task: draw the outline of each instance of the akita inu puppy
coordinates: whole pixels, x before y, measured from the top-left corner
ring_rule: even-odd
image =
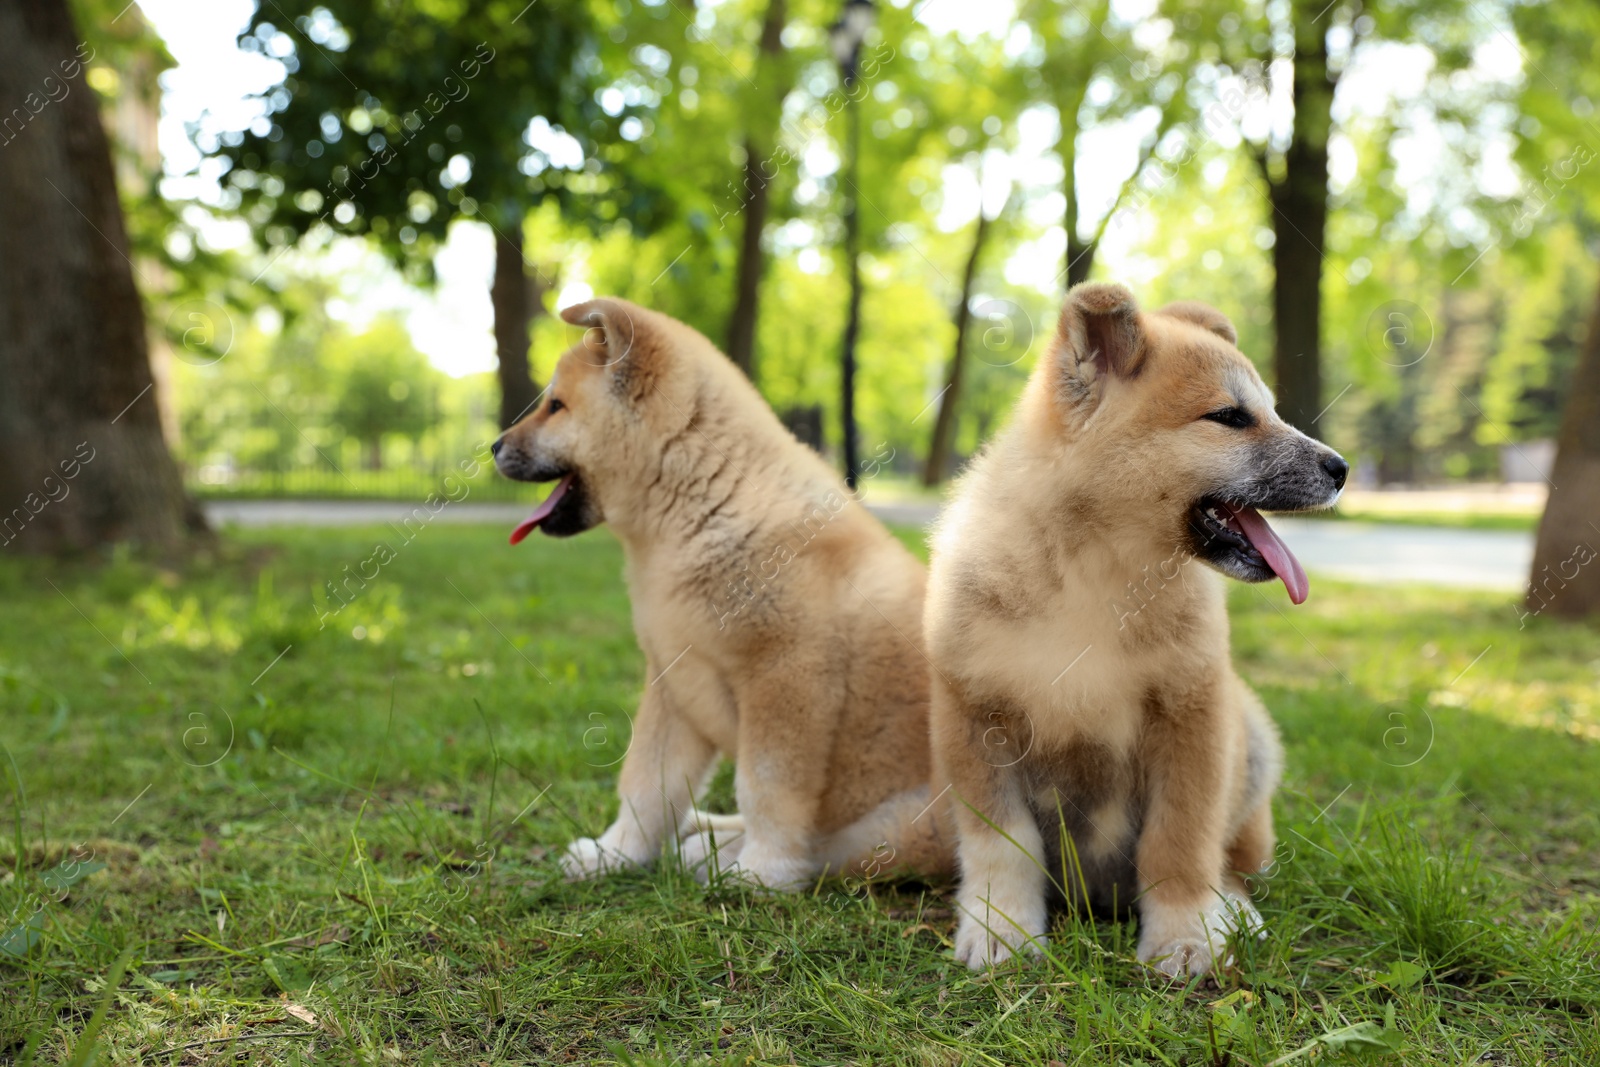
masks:
[[[929,807],[928,667],[920,641],[925,569],[848,491],[828,465],[784,428],[745,376],[701,334],[674,320],[619,299],[596,299],[562,311],[565,321],[588,327],[580,343],[562,355],[541,406],[502,435],[493,448],[499,472],[517,480],[557,482],[551,494],[513,534],[513,545],[536,528],[551,536],[569,536],[607,522],[622,544],[636,636],[645,657],[644,688],[619,778],[620,812],[603,835],[573,841],[563,861],[569,875],[584,878],[618,866],[649,864],[682,833],[681,854],[703,877],[713,864],[772,889],[798,889],[824,873],[862,876],[893,869],[933,874],[951,868],[953,853]],[[703,816],[692,804],[719,753],[734,757],[738,816]]]
[[[1280,577],[1297,605],[1307,596],[1307,576],[1256,509],[1293,510],[1331,506],[1344,482],[1348,466],[1335,452],[1284,423],[1223,314],[1187,302],[1144,313],[1121,285],[1087,284],[1069,292],[1056,335],[1034,370],[1009,427],[974,461],[936,534],[925,622],[933,670],[935,783],[950,782],[961,879],[956,955],[976,969],[1023,950],[1040,951],[1047,928],[1047,898],[1099,908],[1138,905],[1138,957],[1173,975],[1202,974],[1219,961],[1227,933],[1243,923],[1258,923],[1244,878],[1269,862],[1274,842],[1270,802],[1283,763],[1277,734],[1261,703],[1232,669],[1221,573],[1253,583]]]

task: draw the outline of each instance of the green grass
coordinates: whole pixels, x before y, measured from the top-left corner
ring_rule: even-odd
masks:
[[[456,500],[503,501],[526,499],[528,487],[495,475],[492,465],[483,464],[477,477],[464,479],[458,469],[447,464],[434,471],[420,466],[401,465],[375,471],[353,466],[336,469],[325,467],[292,469],[281,471],[241,471],[224,484],[210,484],[190,478],[187,488],[198,500],[324,499],[420,501],[433,492]]]
[[[1537,530],[1540,517],[1538,513],[1513,513],[1442,511],[1355,510],[1341,507],[1330,511],[1308,513],[1302,517],[1326,521],[1347,521],[1378,524],[1530,532]]]
[[[102,1063],[549,1063],[554,1062],[1250,1064],[1335,1062],[1361,1055],[1403,1064],[1600,1063],[1596,856],[1600,853],[1600,646],[1594,629],[1534,621],[1523,631],[1508,597],[1316,582],[1310,604],[1292,609],[1276,587],[1233,588],[1236,658],[1281,722],[1289,753],[1277,867],[1260,894],[1268,938],[1238,946],[1239,965],[1214,985],[1169,986],[1133,961],[1134,927],[1062,917],[1047,960],[980,976],[952,963],[950,886],[883,886],[766,900],[731,884],[703,888],[672,867],[572,886],[557,877],[553,856],[574,834],[599,831],[614,812],[614,774],[642,678],[615,543],[604,532],[507,548],[502,528],[433,526],[402,546],[388,529],[248,532],[177,573],[126,558],[60,564],[0,557],[0,761],[6,784],[0,806],[0,1063]],[[312,592],[360,567],[381,539],[398,555],[322,630]]]

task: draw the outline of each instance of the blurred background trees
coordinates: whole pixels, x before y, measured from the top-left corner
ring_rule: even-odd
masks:
[[[438,421],[435,379],[439,376],[412,344],[402,324],[388,316],[360,334],[340,333],[326,344],[327,363],[336,379],[332,417],[337,426],[362,445],[368,469],[382,470],[385,439],[414,442]]]
[[[593,292],[615,293],[675,314],[723,345],[778,411],[837,458],[843,438],[839,357],[849,298],[844,206],[859,203],[861,308],[855,419],[863,456],[891,456],[875,483],[939,482],[992,434],[1050,334],[1064,287],[1090,277],[1126,280],[1150,306],[1176,298],[1209,300],[1231,316],[1287,416],[1351,456],[1358,485],[1530,479],[1589,485],[1597,285],[1594,5],[1200,0],[881,2],[862,50],[860,172],[852,184],[841,74],[827,42],[839,0],[726,0],[722,3],[448,0],[421,6],[354,0],[249,5],[204,46],[256,79],[183,111],[169,48],[200,31],[156,0],[133,7],[74,0],[81,35],[94,49],[77,98],[96,102],[111,140],[165,438],[197,492],[413,492],[526,408],[574,332],[550,313]],[[1600,490],[1559,490],[1540,566],[1593,522]],[[5,181],[33,189],[21,133],[35,132],[24,78],[0,154]]]
[[[368,236],[418,283],[431,281],[433,257],[453,221],[478,220],[494,233],[493,308],[503,427],[531,408],[537,393],[527,363],[530,322],[543,309],[543,293],[551,283],[535,249],[525,253],[523,223],[530,210],[548,201],[580,219],[614,219],[620,209],[647,214],[649,197],[637,186],[619,201],[606,198],[618,186],[606,163],[622,156],[617,117],[626,121],[626,106],[609,116],[595,103],[595,89],[608,82],[599,11],[580,4],[522,4],[514,0],[466,0],[421,6],[361,0],[262,5],[239,40],[242,49],[276,58],[286,76],[263,97],[264,115],[243,131],[223,133],[216,153],[228,163],[226,184],[269,254],[320,228],[331,234]]]

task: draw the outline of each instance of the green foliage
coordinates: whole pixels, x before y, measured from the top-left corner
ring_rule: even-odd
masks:
[[[229,161],[228,185],[237,207],[270,245],[288,244],[309,231],[372,235],[390,255],[423,271],[453,218],[481,218],[502,231],[519,225],[526,210],[547,197],[565,203],[602,197],[612,181],[602,175],[604,161],[619,158],[617,124],[593,98],[604,66],[599,24],[588,5],[540,3],[525,6],[512,0],[451,0],[423,5],[393,5],[361,0],[330,0],[317,4],[262,5],[239,40],[242,48],[276,58],[285,66],[286,80],[263,97],[265,114],[250,130],[201,147]]]
[[[1484,421],[1477,431],[1478,441],[1489,445],[1508,440],[1554,439],[1571,374],[1576,365],[1595,282],[1595,260],[1583,247],[1578,228],[1563,220],[1543,231],[1538,254],[1509,258],[1493,275],[1505,281],[1494,288],[1503,294],[1502,331],[1485,367],[1482,398]]]
[[[1517,237],[1529,236],[1547,211],[1567,213],[1576,207],[1587,223],[1585,233],[1592,239],[1596,222],[1600,220],[1600,182],[1594,169],[1600,162],[1600,137],[1595,118],[1596,101],[1600,99],[1600,72],[1594,63],[1593,44],[1600,29],[1600,11],[1591,5],[1544,2],[1515,5],[1510,11],[1516,34],[1527,51],[1529,72],[1524,79],[1518,105],[1523,117],[1515,127],[1518,137],[1517,154],[1527,176],[1511,228]]]
[[[456,380],[442,375],[416,350],[403,326],[392,317],[380,317],[359,333],[329,318],[325,306],[332,293],[324,282],[304,281],[289,286],[280,296],[278,315],[228,321],[228,347],[220,354],[211,346],[179,345],[173,371],[182,420],[182,454],[204,490],[234,486],[243,472],[314,470],[326,473],[329,489],[345,495],[369,495],[355,474],[356,467],[381,468],[384,455],[426,475],[406,496],[425,496],[434,481],[493,437],[491,384],[484,375]]]
[[[1272,271],[1263,251],[1273,240],[1267,216],[1269,210],[1253,180],[1252,162],[1241,154],[1212,148],[1201,151],[1181,166],[1166,172],[1163,186],[1145,203],[1149,237],[1138,246],[1133,268],[1141,274],[1139,291],[1148,304],[1156,306],[1200,292],[1211,294],[1207,300],[1230,317],[1239,335],[1239,346],[1263,375],[1270,375],[1272,343],[1271,302]]]
[[[324,358],[335,379],[336,397],[331,416],[344,431],[369,447],[375,469],[381,465],[378,460],[382,439],[389,434],[416,438],[438,422],[437,380],[440,376],[413,346],[403,326],[392,318],[383,318],[358,335],[335,333],[325,346]]]
[[[858,402],[861,441],[886,443],[908,469],[926,450],[932,418],[921,413],[941,385],[973,222],[946,211],[954,189],[1054,123],[1059,141],[1015,181],[976,280],[974,334],[955,450],[969,456],[999,424],[1053,326],[1061,284],[1016,283],[1018,261],[1058,255],[1065,224],[1080,253],[1094,246],[1095,276],[1130,280],[1147,304],[1198,298],[1219,305],[1239,326],[1242,347],[1265,371],[1272,344],[1269,177],[1281,177],[1284,131],[1266,104],[1300,22],[1325,35],[1341,101],[1328,137],[1334,164],[1323,272],[1326,435],[1382,482],[1498,477],[1501,449],[1551,435],[1592,299],[1593,257],[1593,101],[1600,98],[1585,48],[1593,13],[1546,3],[1499,8],[1402,0],[1310,8],[1173,0],[1132,21],[1102,2],[1071,10],[1029,1],[1001,34],[934,33],[913,4],[880,3],[857,104],[865,133],[860,182],[866,305]],[[256,129],[203,148],[228,161],[228,201],[269,245],[335,233],[368,234],[420,280],[453,220],[483,220],[501,232],[523,219],[527,257],[539,266],[547,312],[570,281],[663,309],[723,342],[733,302],[746,145],[772,155],[757,381],[775,408],[822,404],[830,443],[837,445],[837,370],[845,300],[840,244],[846,107],[826,38],[835,4],[785,3],[781,49],[764,54],[759,34],[772,2],[523,5],[512,0],[456,0],[411,7],[347,1],[259,8],[242,41],[285,62],[285,83],[266,92]],[[196,295],[233,309],[278,296],[236,284],[240,270],[204,251],[171,208],[147,197],[133,210],[140,247],[171,260],[184,283],[162,310]],[[574,340],[566,325],[546,315],[533,326],[536,377]],[[1104,159],[1095,138],[1119,125],[1145,131],[1135,160]],[[1513,33],[1530,50],[1522,79],[1493,73]],[[1021,354],[982,347],[1008,332],[1032,338]],[[1518,188],[1507,196],[1502,152],[1515,139]],[[317,394],[323,383],[309,370],[293,391]],[[175,344],[186,319],[161,316]]]

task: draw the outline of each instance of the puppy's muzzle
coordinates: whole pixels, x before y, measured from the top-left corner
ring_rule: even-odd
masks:
[[[569,472],[569,468],[546,459],[531,455],[517,442],[502,436],[490,446],[497,470],[504,476],[514,480],[537,483],[557,480]]]

